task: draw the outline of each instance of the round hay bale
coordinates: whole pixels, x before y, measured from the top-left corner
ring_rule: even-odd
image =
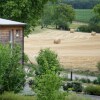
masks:
[[[92,31],[91,34],[93,36],[97,35],[96,34],[96,32]]]
[[[75,29],[70,29],[70,33],[74,33],[75,31]]]
[[[54,44],[60,44],[61,43],[61,39],[55,39],[54,42]]]

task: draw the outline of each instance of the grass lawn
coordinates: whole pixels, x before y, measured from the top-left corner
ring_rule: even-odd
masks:
[[[16,94],[15,94],[12,92],[9,93],[7,92],[1,95],[0,96],[0,100],[35,100],[37,99],[33,96],[24,96]]]
[[[37,26],[33,29],[35,30],[31,32],[34,34],[36,34],[41,33],[41,32],[46,30],[46,28],[41,29],[41,26]]]
[[[84,25],[89,25],[87,23],[81,22],[73,21],[72,25],[71,23],[69,27],[73,29],[77,29],[79,26]]]
[[[91,9],[75,9],[75,15],[76,13],[75,21],[84,22],[89,22],[89,21],[94,15],[93,10]]]

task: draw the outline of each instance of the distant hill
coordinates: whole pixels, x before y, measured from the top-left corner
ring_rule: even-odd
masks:
[[[63,3],[66,3],[71,5],[76,9],[92,9],[96,4],[100,3],[100,0],[62,0]]]

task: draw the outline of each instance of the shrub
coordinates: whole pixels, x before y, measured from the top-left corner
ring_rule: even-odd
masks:
[[[97,78],[98,84],[100,84],[100,76],[99,74]]]
[[[78,80],[84,83],[87,83],[87,80],[85,78],[80,78],[82,79]]]
[[[100,72],[100,62],[98,62],[96,66]]]
[[[38,71],[39,69],[39,74],[36,75],[35,80],[36,83],[35,90],[37,94],[37,100],[64,100],[65,96],[65,94],[60,91],[59,90],[59,89],[61,85],[61,79],[58,74],[58,73],[60,66],[59,62],[57,58],[57,54],[56,54],[52,51],[49,49],[43,49],[45,50],[41,50],[38,57],[37,58],[37,62],[39,66]]]
[[[92,95],[96,95],[100,96],[100,86],[96,85],[90,85],[88,86],[84,89],[85,94],[86,93]]]
[[[12,91],[19,92],[23,87],[25,79],[24,80],[25,75],[23,67],[21,63],[20,63],[22,56],[20,52],[21,52],[21,51],[20,47],[16,45],[12,50],[9,45],[0,45],[0,84],[3,88],[4,91]]]
[[[83,25],[79,27],[78,26],[79,31],[84,32],[91,32],[91,28],[87,25]]]
[[[79,82],[73,82],[73,90],[77,92],[82,92],[82,84]]]
[[[59,24],[58,29],[66,30],[70,30],[69,25],[67,24],[63,24],[65,25],[60,25]]]
[[[93,84],[98,84],[98,80],[96,78],[94,81],[93,79]]]
[[[100,84],[100,74],[97,78],[98,79],[96,79],[92,82],[95,84]]]
[[[68,89],[72,88],[72,90],[78,92],[82,92],[82,84],[80,82],[74,81],[72,82],[67,82],[67,84],[64,84],[63,87],[64,90],[70,90]]]
[[[98,75],[97,80],[96,78],[93,82],[93,84],[100,84],[100,75]]]
[[[37,60],[38,65],[39,67],[36,73],[38,74],[42,74],[46,72],[47,69],[57,72],[59,71],[60,67],[60,65],[57,54],[53,51],[52,51],[49,49],[44,49],[40,50],[39,54],[36,60]]]
[[[73,88],[72,82],[66,82],[68,83],[63,85],[63,90],[65,90],[65,91],[69,89],[69,88]]]
[[[89,27],[90,27],[92,31],[94,31],[98,33],[100,32],[100,17],[96,15],[94,17],[90,19],[89,23]]]
[[[91,24],[93,25],[90,24],[88,25],[83,25],[79,27],[78,26],[79,31],[84,32],[92,32],[93,31],[99,33],[100,31],[100,25],[98,24],[95,25]]]
[[[91,81],[92,80],[83,78],[78,81],[80,81],[84,83],[91,83]]]
[[[0,85],[0,93],[1,95],[4,91],[3,87],[4,86]]]
[[[91,80],[89,79],[87,79],[87,83],[91,83]]]
[[[36,81],[37,85],[36,83],[36,88],[37,90],[36,91],[38,100],[64,100],[65,97],[63,93],[59,91],[60,86],[61,84],[61,80],[58,75],[57,75],[53,72],[49,70],[44,74],[39,76],[37,76]]]
[[[92,32],[93,31],[99,33],[100,31],[100,25],[98,24],[94,25],[96,24],[92,25],[90,24],[89,26]]]

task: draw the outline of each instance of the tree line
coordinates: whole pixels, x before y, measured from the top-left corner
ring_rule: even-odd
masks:
[[[78,9],[91,9],[96,5],[100,3],[100,0],[62,0],[63,3],[65,3],[69,4],[73,6],[73,8]]]
[[[69,29],[69,25],[71,24],[75,17],[75,12],[74,8],[70,5],[62,3],[59,4],[55,3],[57,4],[47,5],[49,4],[45,5],[44,10],[42,14],[42,16],[40,22],[42,26],[42,28],[44,27],[48,27],[48,25],[55,25],[56,29],[70,30]],[[95,6],[94,6],[93,10],[94,14],[94,16],[90,19],[88,23],[90,24],[87,26],[88,25],[84,26],[80,26],[79,29],[80,31],[91,32],[91,31],[100,32],[99,28],[100,30],[100,4],[99,4]]]
[[[78,8],[76,9],[81,8],[79,9],[84,8],[92,8],[95,4],[100,3],[100,0],[62,0],[64,1],[60,0],[61,1],[57,0],[41,0],[43,1],[39,0],[1,0],[0,3],[0,18],[4,18],[13,20],[22,22],[27,23],[27,26],[25,28],[25,36],[31,33],[31,31],[33,31],[35,26],[39,24],[38,23],[39,21],[46,24],[44,25],[47,25],[49,23],[53,23],[58,28],[62,27],[66,29],[69,24],[74,19],[74,15],[73,8],[71,7]],[[52,5],[51,1],[52,2],[57,6],[53,6],[49,9],[50,8],[45,8],[45,6],[44,5],[48,2],[50,2],[49,5],[51,4]],[[71,4],[72,6],[71,6],[67,4]],[[57,4],[60,3],[59,5]],[[45,11],[42,10],[44,9]],[[51,16],[48,15],[53,15]],[[42,20],[41,18],[42,15]],[[63,1],[63,5],[62,3]],[[49,17],[49,21],[48,19]]]
[[[72,24],[72,20],[73,21],[75,17],[75,13],[74,10],[71,5],[63,4],[54,4],[50,5],[46,4],[44,8],[44,10],[42,14],[40,22],[42,26],[43,27],[41,28],[46,27],[49,25],[55,25],[56,29],[60,29],[69,30],[69,26],[71,22]]]
[[[94,31],[98,33],[100,33],[100,4],[97,4],[93,9],[95,15],[91,18],[88,24],[89,25],[84,25],[79,27],[79,30],[85,32],[89,32]]]

